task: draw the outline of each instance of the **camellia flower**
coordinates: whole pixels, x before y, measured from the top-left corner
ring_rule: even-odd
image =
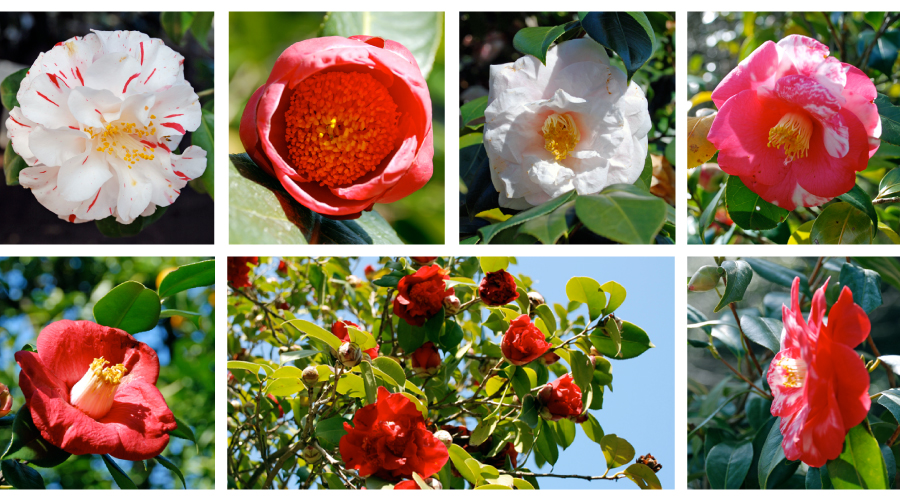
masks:
[[[841,453],[847,432],[864,420],[871,405],[869,397],[869,375],[863,362],[853,349],[866,339],[870,331],[870,321],[862,308],[853,302],[852,292],[845,286],[825,321],[826,305],[825,292],[829,281],[814,293],[808,321],[804,321],[798,300],[799,290],[799,278],[795,278],[791,289],[791,307],[783,306],[784,329],[781,341],[781,348],[769,366],[767,379],[774,398],[771,408],[772,415],[781,417],[780,428],[784,438],[782,444],[787,460],[801,460],[811,467],[821,467],[829,460],[837,458]]]
[[[280,274],[285,275],[288,273],[288,269],[287,262],[284,260],[280,260],[278,265],[277,272]]]
[[[447,448],[426,427],[423,415],[410,400],[401,394],[391,394],[383,387],[379,387],[377,401],[358,410],[353,417],[353,426],[344,422],[344,429],[348,432],[339,441],[340,453],[347,467],[358,470],[360,477],[377,476],[386,480],[394,480],[400,478],[411,478],[413,471],[425,478],[439,471],[449,459]]]
[[[583,410],[582,393],[579,387],[575,384],[571,374],[567,373],[563,376],[544,386],[538,393],[538,398],[541,404],[541,415],[544,419],[555,421],[565,418],[576,419],[581,416]]]
[[[507,304],[516,300],[519,296],[513,276],[503,269],[493,272],[488,272],[482,280],[478,288],[480,300],[487,306],[499,306]]]
[[[434,375],[439,369],[442,361],[439,352],[433,342],[428,341],[414,351],[411,356],[411,364],[413,373],[418,376],[429,375]]]
[[[250,265],[258,265],[258,257],[228,257],[227,262],[227,280],[236,288],[248,287],[252,284],[249,278],[250,269]]]
[[[103,326],[87,321],[61,320],[46,326],[37,337],[37,352],[19,351],[14,356],[21,369],[19,381],[35,425],[45,440],[67,452],[77,455],[90,454],[108,454],[120,459],[136,461],[156,457],[167,447],[170,432],[177,428],[174,416],[156,386],[159,370],[159,361],[154,350],[122,330]]]
[[[535,56],[527,55],[512,63],[491,66],[488,106],[485,111],[484,143],[489,160],[493,185],[499,192],[499,206],[522,210],[538,205],[573,190],[581,194],[597,193],[609,185],[620,183],[632,184],[638,179],[643,169],[648,149],[648,133],[651,127],[648,104],[643,92],[634,82],[628,83],[625,73],[611,65],[604,48],[588,37],[556,44],[547,53],[545,66]]]
[[[350,342],[350,336],[346,326],[350,326],[359,329],[359,325],[349,321],[339,320],[334,322],[331,329],[331,333],[337,337],[343,342]],[[377,344],[376,346],[364,351],[365,353],[369,355],[372,360],[378,357],[378,352],[379,348]]]
[[[422,188],[432,176],[434,154],[431,103],[428,87],[412,54],[398,42],[370,36],[337,37],[333,36],[305,40],[292,45],[279,56],[266,83],[253,94],[242,115],[240,134],[244,148],[257,165],[276,178],[297,201],[311,210],[331,218],[349,219],[358,218],[363,210],[371,210],[374,203],[392,203]]]
[[[855,184],[856,172],[864,170],[880,144],[881,122],[875,103],[876,89],[869,77],[855,67],[831,57],[827,46],[809,37],[792,34],[777,43],[767,41],[741,62],[715,89],[711,97],[719,109],[707,138],[719,149],[718,164],[726,173],[739,176],[746,186],[767,201],[789,210],[799,207],[817,206],[849,191]]]
[[[373,265],[369,264],[364,268],[364,274],[367,280],[372,280],[377,271],[376,270]]]
[[[402,318],[410,325],[421,326],[430,318],[439,312],[443,306],[443,298],[454,294],[453,288],[446,288],[444,283],[448,278],[449,271],[443,269],[436,264],[419,268],[414,274],[403,277],[398,283],[397,294],[393,303],[393,313]]]
[[[505,359],[515,365],[524,365],[544,355],[552,345],[546,341],[543,333],[533,324],[529,315],[523,314],[511,322],[501,341],[501,350]]]
[[[138,217],[152,215],[158,207],[172,204],[188,181],[200,176],[206,168],[208,151],[192,145],[181,154],[173,154],[183,136],[200,125],[201,111],[197,96],[183,75],[183,57],[156,39],[135,31],[96,31],[83,37],[76,37],[60,43],[38,57],[23,80],[17,94],[19,105],[12,110],[6,123],[14,150],[30,165],[19,173],[19,184],[31,190],[41,204],[69,222],[84,222],[115,216],[120,223],[129,224]]]

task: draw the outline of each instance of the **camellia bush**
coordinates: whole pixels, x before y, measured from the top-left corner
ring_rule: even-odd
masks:
[[[692,105],[688,121],[688,152],[691,243],[898,244],[900,170],[895,170],[900,153],[900,73],[896,65],[900,35],[900,13],[716,13],[692,13],[689,93]]]
[[[178,374],[181,352],[175,328],[190,335],[194,359],[207,335],[199,328],[212,328],[212,303],[207,296],[215,276],[215,260],[198,261],[174,267],[159,268],[149,276],[134,268],[148,269],[149,265],[124,259],[112,265],[133,268],[133,278],[156,280],[156,289],[144,287],[143,280],[76,282],[81,291],[69,292],[55,287],[56,282],[65,287],[74,279],[82,280],[103,265],[74,258],[65,263],[61,260],[0,260],[4,280],[10,279],[0,296],[5,305],[18,300],[21,311],[6,309],[0,323],[1,341],[11,344],[10,356],[2,356],[4,381],[0,386],[0,488],[41,489],[48,487],[109,487],[113,482],[122,489],[184,486],[211,487],[211,481],[200,482],[200,468],[185,461],[186,455],[200,461],[200,445],[211,446],[211,434],[199,441],[182,411],[210,426],[213,419],[210,404],[205,415],[197,415],[185,406],[207,406],[192,399],[185,386],[194,384],[199,390],[204,376]],[[43,270],[35,279],[41,284],[30,292],[35,301],[21,300],[26,277]],[[157,465],[171,472],[169,484],[150,477]],[[28,319],[42,319],[31,342],[26,343]],[[103,478],[94,470],[97,466],[105,468]],[[85,274],[77,270],[82,266],[90,266]],[[212,390],[200,396],[210,400]],[[18,364],[18,375],[9,375]],[[89,302],[83,293],[92,292]],[[45,484],[45,475],[54,479]]]
[[[786,259],[782,261],[751,258],[737,259],[692,259],[687,310],[690,352],[688,376],[688,484],[693,488],[736,489],[896,489],[900,457],[900,337],[896,332],[896,319],[900,303],[900,261],[895,258],[866,257]]]
[[[590,277],[572,277],[565,287],[568,304],[548,304],[526,275],[514,276],[505,270],[514,258],[385,257],[366,267],[364,278],[351,274],[351,258],[285,258],[229,257],[228,340],[228,482],[230,488],[419,489],[537,489],[543,476],[599,481],[629,479],[642,489],[660,489],[658,461],[649,453],[638,457],[626,437],[604,432],[594,412],[602,408],[604,393],[613,387],[613,365],[639,356],[654,346],[642,328],[614,314],[627,297],[625,288],[612,280],[602,284]],[[596,476],[533,472],[524,466],[531,456],[539,467],[555,464],[581,433],[596,444]],[[586,305],[588,315],[572,314]]]
[[[674,90],[674,15],[655,12],[579,12],[561,24],[523,27],[513,36],[514,60],[490,66],[488,94],[466,101],[460,108],[460,240],[465,244],[516,243],[674,243],[674,120],[670,120]],[[477,57],[482,57],[494,43],[502,43],[502,35],[493,32],[476,34],[485,45]],[[465,14],[461,25],[466,32],[469,15],[483,22],[484,13]],[[477,84],[466,80],[467,67],[463,65],[464,84]]]

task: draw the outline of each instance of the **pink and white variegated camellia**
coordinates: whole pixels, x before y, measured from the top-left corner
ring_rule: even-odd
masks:
[[[493,184],[499,192],[499,206],[521,210],[536,206],[573,190],[583,195],[596,193],[611,184],[636,182],[642,172],[648,149],[648,133],[651,127],[647,99],[638,85],[627,81],[625,73],[611,65],[604,48],[588,37],[564,42],[554,46],[547,52],[545,65],[529,54],[512,63],[491,66],[489,103],[485,111],[484,143],[489,160]]]
[[[206,167],[206,150],[192,145],[179,155],[172,153],[186,133],[200,126],[201,110],[197,96],[183,75],[183,57],[159,40],[135,31],[95,32],[61,42],[38,57],[21,83],[17,96],[20,105],[12,110],[6,123],[14,150],[30,165],[20,172],[19,183],[32,191],[40,203],[69,222],[84,222],[115,216],[120,223],[129,224],[139,216],[152,214],[158,206],[167,206],[174,202],[187,182],[201,175]]]
[[[881,121],[874,100],[877,95],[873,82],[858,68],[829,56],[829,47],[811,38],[799,35],[790,35],[777,43],[766,41],[726,76],[711,95],[719,110],[707,138],[719,149],[718,163],[726,173],[739,176],[745,185],[766,200],[788,210],[798,207],[818,206],[853,189],[857,171],[863,171],[880,145]]]

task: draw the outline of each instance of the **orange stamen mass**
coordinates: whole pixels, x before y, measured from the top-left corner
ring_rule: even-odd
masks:
[[[324,186],[332,187],[346,185],[374,170],[394,148],[398,133],[397,126],[399,114],[395,103],[385,86],[368,74],[357,72],[329,72],[316,74],[300,83],[294,91],[289,108],[285,114],[286,124],[286,140],[291,162],[299,174]]]

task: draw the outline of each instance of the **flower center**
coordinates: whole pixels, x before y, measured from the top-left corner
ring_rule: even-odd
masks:
[[[572,117],[568,113],[560,114],[554,113],[547,118],[544,123],[541,130],[545,141],[545,149],[553,154],[556,160],[561,160],[566,158],[573,150],[580,140],[580,134],[576,125]]]
[[[101,418],[107,414],[111,408],[118,387],[127,370],[123,364],[106,367],[110,363],[101,357],[94,359],[85,375],[71,388],[70,400],[71,404],[92,418],[97,419]]]
[[[812,123],[809,118],[801,114],[790,112],[782,117],[778,124],[769,131],[769,138],[768,147],[778,148],[783,146],[786,158],[785,163],[789,163],[796,158],[802,158],[807,156],[809,147],[809,143],[812,133]]]
[[[796,359],[787,357],[783,357],[776,363],[780,369],[780,373],[783,380],[782,385],[789,388],[797,388],[802,387],[806,377],[807,371],[807,363],[801,359]]]
[[[105,152],[125,162],[129,169],[140,160],[155,160],[154,152],[156,145],[152,140],[155,136],[156,130],[152,121],[146,126],[133,123],[129,123],[119,120],[106,125],[105,129],[96,130],[92,127],[85,127],[84,131],[90,135],[98,152]],[[155,115],[151,115],[151,119],[155,119]]]
[[[291,97],[291,103],[285,115],[286,123],[285,137],[291,161],[299,174],[324,186],[333,187],[349,184],[375,169],[394,148],[398,134],[398,113],[396,104],[385,86],[368,74],[357,72],[330,72],[317,74],[300,82]]]

